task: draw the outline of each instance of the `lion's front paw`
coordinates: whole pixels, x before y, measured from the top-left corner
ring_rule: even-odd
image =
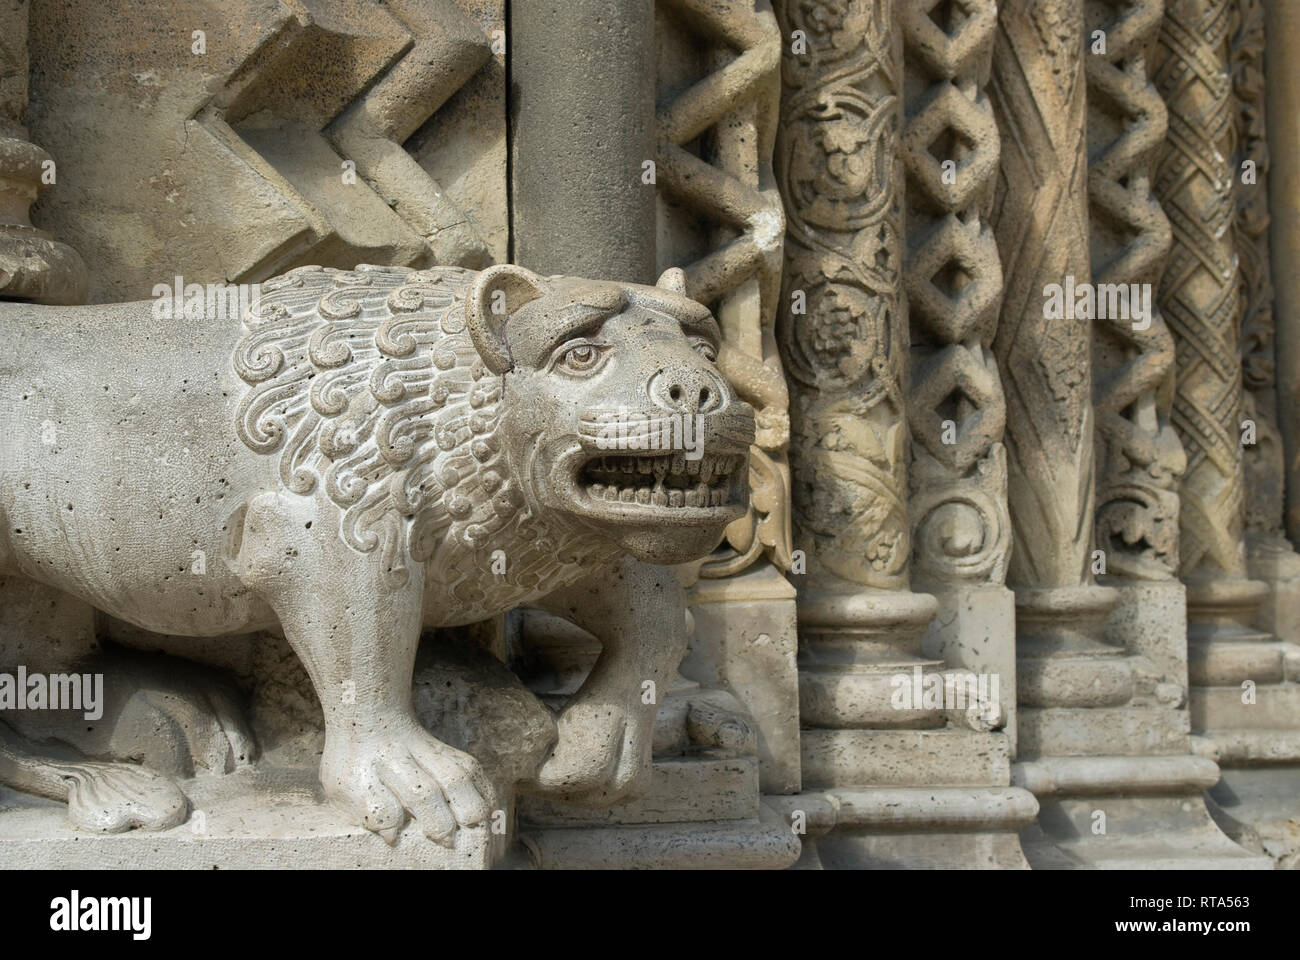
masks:
[[[635,793],[650,770],[653,733],[653,715],[639,710],[630,711],[609,703],[575,703],[565,708],[558,718],[558,740],[553,753],[541,766],[535,782],[539,788],[566,796],[610,803]]]
[[[338,748],[328,746],[322,765],[322,781],[328,798],[346,808],[366,828],[380,834],[388,843],[394,843],[408,815],[427,837],[448,848],[454,846],[457,829],[481,824],[491,815],[495,793],[489,780],[473,757],[439,742],[419,728],[413,727],[396,734]]]

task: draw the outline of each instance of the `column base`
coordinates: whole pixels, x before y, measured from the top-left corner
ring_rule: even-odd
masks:
[[[1214,823],[1200,793],[1219,778],[1216,764],[1204,758],[1186,755],[1161,757],[1058,757],[1015,764],[1012,781],[1033,791],[1041,807],[1036,823],[1022,830],[1020,837],[1025,856],[1033,869],[1272,869],[1272,861],[1235,843]]]
[[[1280,869],[1300,869],[1300,764],[1283,766],[1224,769],[1222,779],[1206,795],[1207,806],[1222,831],[1243,847],[1267,857]]]
[[[1029,792],[1014,787],[850,787],[779,798],[767,798],[767,802],[781,809],[789,823],[801,812],[808,832],[796,869],[1025,869],[1029,866],[1019,846],[1018,831],[1032,823],[1039,806]]]
[[[518,839],[528,855],[523,862],[515,861],[508,866],[538,869],[780,869],[792,866],[800,857],[802,843],[782,814],[764,803],[757,818],[719,822],[650,824],[645,825],[546,829],[524,829]]]
[[[1263,536],[1247,534],[1247,565],[1251,578],[1268,584],[1269,592],[1260,605],[1254,619],[1254,625],[1289,644],[1300,644],[1300,555],[1295,552],[1287,540],[1279,536]]]

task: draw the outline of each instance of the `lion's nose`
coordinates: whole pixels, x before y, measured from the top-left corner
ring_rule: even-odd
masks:
[[[650,397],[655,404],[676,413],[704,414],[717,412],[727,404],[729,387],[716,372],[705,369],[678,368],[661,371],[652,378],[649,387]]]

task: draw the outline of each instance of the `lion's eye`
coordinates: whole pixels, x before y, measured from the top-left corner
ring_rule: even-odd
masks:
[[[696,338],[692,343],[695,350],[705,357],[711,364],[717,361],[717,350],[711,343],[705,340]]]
[[[570,347],[563,352],[559,360],[559,366],[568,373],[588,373],[599,365],[603,354],[602,349],[597,345],[589,343],[581,343]]]

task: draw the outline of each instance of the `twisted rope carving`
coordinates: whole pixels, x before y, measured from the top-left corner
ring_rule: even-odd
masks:
[[[923,579],[1003,581],[1010,544],[1010,524],[1006,509],[1005,451],[1001,442],[1005,421],[1005,401],[991,344],[1001,301],[1002,275],[996,240],[981,213],[991,198],[1000,153],[998,131],[984,87],[988,83],[997,17],[994,0],[964,0],[937,9],[931,0],[906,0],[899,12],[904,34],[907,89],[902,153],[908,175],[907,208],[908,259],[905,269],[911,324],[912,358],[909,421],[913,438],[910,509],[913,520],[914,572]],[[947,12],[942,24],[932,17],[933,9]]]
[[[687,292],[695,299],[713,305],[723,327],[725,344],[717,363],[742,398],[755,407],[758,429],[750,460],[751,514],[727,528],[728,550],[701,566],[701,577],[717,578],[735,575],[765,555],[783,571],[791,568],[789,469],[786,455],[789,439],[788,393],[772,334],[780,288],[785,221],[770,165],[780,90],[781,36],[772,13],[744,0],[662,0],[663,5],[713,49],[709,73],[658,111],[659,142],[657,162],[660,182],[674,197],[716,224],[714,250],[685,267]],[[704,134],[711,142],[703,158],[689,151],[685,145]]]
[[[1187,461],[1169,419],[1172,398],[1173,338],[1158,310],[1153,310],[1146,329],[1135,328],[1133,320],[1110,316],[1096,320],[1094,397],[1101,464],[1097,514],[1097,542],[1106,552],[1109,573],[1129,578],[1168,579],[1175,574],[1178,556],[1178,478]],[[1106,50],[1084,57],[1089,101],[1089,187],[1094,284],[1155,283],[1171,244],[1170,224],[1150,186],[1149,171],[1153,153],[1165,140],[1168,116],[1158,91],[1147,78],[1145,49],[1163,17],[1163,0],[1091,0],[1086,7],[1090,28],[1104,31]]]

